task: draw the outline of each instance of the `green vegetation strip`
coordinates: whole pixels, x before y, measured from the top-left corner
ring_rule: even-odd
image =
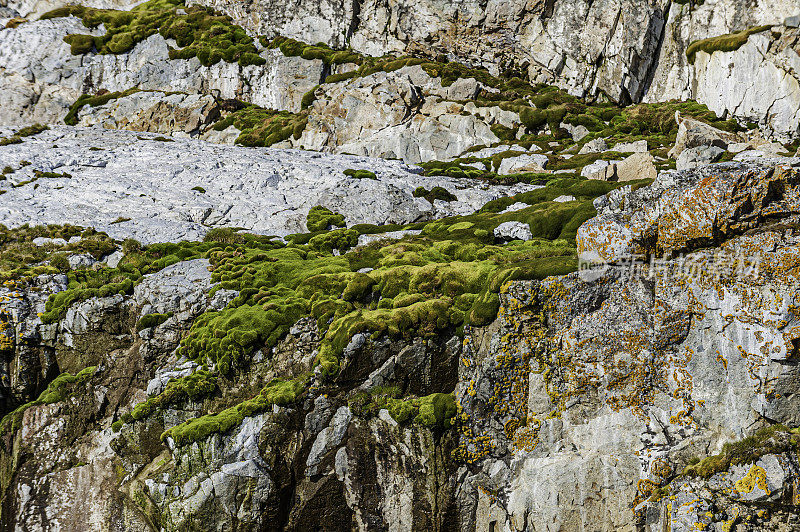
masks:
[[[691,64],[695,62],[697,52],[702,51],[711,54],[716,51],[721,51],[728,52],[737,50],[746,43],[749,37],[754,34],[761,33],[770,29],[771,25],[765,25],[747,29],[743,31],[710,38],[700,40],[692,42],[688,47],[686,51],[686,56]]]
[[[397,423],[402,424],[410,422],[427,427],[449,428],[457,411],[454,394],[436,393],[421,397],[400,398],[401,392],[397,386],[375,388],[369,392],[363,391],[358,393],[347,402],[354,415],[364,417],[377,415],[380,409],[386,409]]]
[[[214,130],[222,131],[232,125],[241,131],[235,142],[241,145],[255,147],[267,147],[290,138],[299,139],[307,123],[307,112],[295,113],[284,111],[276,111],[245,103],[243,108],[233,112],[214,125]]]
[[[118,246],[104,233],[69,225],[61,226],[52,225],[30,227],[26,225],[12,230],[0,224],[0,283],[8,282],[23,283],[28,279],[43,274],[63,273],[69,271],[69,264],[66,258],[66,253],[88,253],[98,260],[116,250]],[[54,243],[38,246],[32,242],[38,237],[68,240],[73,237],[80,237],[79,241],[62,245]]]
[[[294,402],[306,388],[308,376],[292,380],[276,380],[264,387],[258,395],[235,406],[218,413],[202,416],[173,427],[165,431],[161,436],[162,441],[171,438],[177,446],[183,446],[193,442],[202,440],[215,433],[224,433],[241,424],[244,418],[256,415],[269,409],[273,404],[284,405]]]
[[[683,472],[683,476],[698,477],[708,479],[716,473],[728,470],[731,466],[755,462],[763,456],[769,454],[779,454],[789,450],[800,451],[800,429],[792,429],[780,424],[775,424],[758,430],[755,434],[739,441],[725,444],[721,453],[698,460],[686,467]]]
[[[19,428],[21,424],[24,412],[28,409],[35,406],[56,403],[64,400],[71,396],[75,391],[77,387],[85,382],[94,375],[97,368],[93,366],[84,369],[75,375],[65,373],[55,378],[39,396],[36,400],[24,404],[4,416],[0,422],[0,434],[4,434],[9,431],[16,432]]]
[[[76,5],[66,6],[46,13],[40,18],[47,19],[72,15],[80,18],[87,28],[96,29],[102,24],[106,31],[103,35],[71,34],[63,38],[70,45],[72,54],[79,55],[95,52],[101,54],[120,54],[129,52],[138,43],[157,33],[175,40],[180,49],[170,49],[169,56],[174,59],[189,59],[196,56],[203,66],[211,66],[223,60],[230,63],[238,62],[241,66],[260,65],[266,62],[258,53],[253,40],[242,28],[231,23],[230,17],[216,14],[209,8],[198,6],[186,7],[181,0],[151,0],[126,11],[107,9],[98,9]]]
[[[62,319],[70,305],[91,297],[131,292],[142,276],[183,260],[205,257],[211,262],[213,290],[230,289],[240,293],[225,309],[206,312],[197,318],[181,343],[178,353],[204,366],[192,376],[170,382],[163,393],[138,406],[122,423],[145,417],[167,405],[202,398],[216,392],[217,378],[246,368],[255,349],[272,348],[301,317],[314,316],[322,336],[316,369],[322,381],[335,377],[343,349],[354,334],[362,332],[393,337],[431,336],[459,331],[464,325],[485,325],[495,319],[499,306],[498,292],[503,284],[514,279],[534,279],[576,270],[575,234],[579,225],[595,214],[591,200],[620,184],[572,179],[557,179],[540,190],[492,201],[476,214],[402,226],[374,226],[365,224],[326,231],[345,222],[341,216],[321,206],[309,212],[309,233],[288,236],[286,245],[269,237],[241,233],[233,229],[212,229],[204,241],[158,244],[143,247],[131,239],[122,243],[125,255],[117,267],[69,271],[69,289],[51,296],[40,319],[47,324]],[[231,428],[247,416],[260,412],[272,405],[293,402],[307,387],[311,376],[303,375],[270,383],[257,396],[223,411],[193,420],[165,431],[179,446]],[[78,229],[53,227],[46,229],[6,230],[2,250],[13,276],[28,275],[49,252],[64,257],[67,248],[42,249],[30,247],[34,236],[72,236]],[[427,425],[440,425],[449,410],[447,396],[379,399],[400,422],[410,420]],[[529,224],[534,239],[499,245],[494,243],[493,229],[507,220]],[[379,234],[402,229],[415,229],[421,232],[398,240],[382,240],[352,250],[361,234]],[[82,232],[85,247],[103,256],[117,248],[105,235]],[[149,315],[141,317],[137,330],[162,323],[168,315]],[[513,212],[501,213],[510,203],[525,202],[529,206]],[[578,201],[557,204],[551,200],[567,193]]]
[[[31,126],[23,127],[10,137],[0,137],[0,146],[23,143],[22,139],[25,137],[36,135],[44,131],[49,129],[49,126],[40,124],[37,123]]]

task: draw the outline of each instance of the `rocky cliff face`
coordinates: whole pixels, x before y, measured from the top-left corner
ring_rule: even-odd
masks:
[[[521,2],[182,2],[174,0],[74,4],[8,1],[0,6],[0,530],[198,530],[763,531],[800,529],[800,465],[798,265],[800,6],[784,1],[645,2],[564,0]]]

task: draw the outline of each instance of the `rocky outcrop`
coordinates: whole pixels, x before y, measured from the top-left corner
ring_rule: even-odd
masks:
[[[462,487],[473,485],[474,520],[468,528],[526,530],[545,524],[556,529],[627,530],[690,530],[694,523],[767,523],[784,518],[789,508],[771,506],[769,501],[795,501],[796,459],[769,455],[722,469],[706,483],[682,480],[680,474],[693,458],[718,453],[724,444],[745,437],[768,420],[796,427],[795,321],[793,287],[798,249],[796,236],[785,232],[780,222],[794,220],[793,189],[799,181],[796,159],[783,168],[720,166],[710,170],[660,178],[653,187],[628,194],[622,189],[599,206],[601,215],[582,227],[578,239],[581,253],[619,262],[564,277],[511,285],[504,294],[499,329],[492,329],[490,344],[481,333],[472,334],[457,390],[468,422],[461,449],[471,466]],[[611,256],[606,241],[622,232],[623,224],[636,235],[637,249],[621,247]],[[743,443],[737,452],[757,456],[760,449],[782,449],[765,437]],[[639,224],[640,217],[653,216],[658,225]],[[642,257],[637,265],[626,252]],[[648,261],[666,251],[665,260]]]
[[[305,231],[306,214],[318,204],[344,214],[347,223],[407,223],[458,214],[470,214],[492,199],[538,187],[534,185],[492,186],[474,181],[420,176],[419,170],[399,162],[352,156],[323,156],[309,152],[224,147],[191,140],[174,140],[122,131],[60,126],[21,143],[0,147],[0,167],[10,166],[16,170],[0,186],[4,191],[0,217],[6,225],[61,223],[83,224],[89,218],[95,226],[118,238],[133,237],[145,243],[200,238],[214,226],[237,226],[257,233],[283,235]],[[457,201],[431,203],[412,194],[419,187],[443,186],[457,197]],[[377,174],[377,179],[356,179],[343,174],[347,169],[369,169]],[[37,177],[37,172],[52,172],[55,176]],[[32,163],[21,167],[20,161]]]
[[[220,117],[221,108],[212,96],[195,94],[168,94],[161,92],[142,91],[116,99],[101,106],[84,106],[76,115],[79,126],[91,126],[98,125],[108,129],[123,129],[180,136],[195,137],[207,132],[212,124]]]
[[[382,72],[317,89],[318,98],[312,106],[307,125],[300,139],[291,141],[291,145],[307,149],[330,151],[337,153],[353,153],[385,158],[399,158],[410,163],[415,163],[454,158],[475,145],[488,145],[498,142],[499,138],[490,129],[496,123],[509,127],[520,127],[517,113],[499,111],[499,116],[482,118],[479,113],[489,114],[493,107],[479,108],[472,104],[472,112],[466,109],[470,104],[456,102],[474,98],[483,86],[473,79],[461,79],[447,87],[442,87],[441,80],[429,76],[418,65],[389,72]]]
[[[668,2],[653,0],[645,2],[624,1],[498,2],[483,3],[475,1],[456,4],[446,1],[432,0],[421,3],[390,3],[368,0],[351,5],[338,2],[292,2],[289,10],[287,3],[271,4],[204,0],[197,3],[211,6],[233,17],[234,21],[254,33],[280,34],[312,43],[321,42],[336,47],[348,44],[356,51],[375,56],[393,53],[417,52],[432,56],[443,54],[466,63],[485,67],[495,74],[510,67],[526,71],[532,80],[558,84],[576,94],[591,95],[603,93],[620,102],[637,101],[644,93],[649,70],[655,66],[654,61],[664,25]]]
[[[303,95],[320,82],[324,69],[321,61],[285,56],[277,50],[265,50],[261,53],[267,64],[242,67],[237,63],[220,62],[210,67],[202,66],[198,59],[168,59],[168,42],[157,34],[141,42],[128,53],[118,55],[104,54],[71,55],[69,45],[62,40],[65,35],[92,33],[77,18],[68,17],[30,22],[0,30],[0,91],[3,95],[2,123],[9,125],[33,122],[60,123],[71,105],[84,93],[94,94],[101,90],[116,92],[135,88],[152,91],[212,94],[221,99],[238,99],[268,108],[299,111]]]

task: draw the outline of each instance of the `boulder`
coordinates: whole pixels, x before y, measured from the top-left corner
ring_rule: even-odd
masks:
[[[573,142],[578,142],[582,139],[589,134],[589,130],[585,126],[581,125],[576,126],[571,124],[565,123],[561,123],[560,127],[568,132],[572,138]]]
[[[550,159],[546,155],[538,154],[532,154],[530,155],[522,155],[515,157],[509,157],[502,160],[498,170],[498,175],[505,175],[517,173],[532,172],[543,173]]]
[[[579,154],[598,153],[605,151],[609,148],[604,138],[597,138],[588,142],[580,149]]]
[[[494,230],[494,237],[499,240],[504,241],[520,240],[527,241],[532,239],[532,233],[528,224],[516,221],[509,221],[499,224]]]
[[[740,135],[729,133],[716,128],[706,123],[687,117],[681,117],[680,113],[676,111],[675,119],[678,124],[678,131],[675,146],[669,151],[669,156],[677,158],[684,150],[702,146],[715,146],[726,150],[729,143],[737,142],[743,140]]]
[[[641,140],[639,141],[616,144],[612,149],[613,151],[617,152],[628,153],[626,152],[635,153],[643,153],[648,151],[648,146],[646,140]]]
[[[584,166],[581,172],[581,177],[588,177],[599,173],[605,170],[613,161],[609,161],[600,159],[593,162],[588,165]]]
[[[658,173],[654,165],[654,157],[648,152],[642,153],[635,153],[622,161],[618,162],[613,162],[606,165],[598,165],[602,168],[590,173],[586,172],[586,177],[597,180],[610,181],[627,181],[643,179],[655,179]]]
[[[720,159],[725,152],[725,149],[715,146],[700,146],[683,150],[676,160],[676,169],[680,171],[696,168],[698,166],[713,163]]]

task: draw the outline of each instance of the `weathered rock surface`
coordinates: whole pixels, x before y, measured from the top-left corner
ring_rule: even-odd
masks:
[[[632,155],[621,161],[605,161],[599,160],[591,165],[585,166],[581,173],[589,179],[594,179],[606,181],[627,181],[643,179],[655,179],[657,175],[657,171],[653,163],[655,158],[648,152],[639,152]]]
[[[265,5],[260,2],[238,3],[225,0],[199,1],[234,17],[235,21],[254,33],[281,34],[309,42],[324,42],[332,46],[343,46],[346,42],[356,51],[377,56],[390,52],[401,53],[415,51],[433,55],[444,53],[467,63],[484,66],[494,73],[517,64],[535,81],[554,82],[576,94],[595,94],[602,92],[619,101],[638,100],[644,92],[649,69],[655,65],[654,60],[664,25],[668,3],[661,0],[591,2],[583,0],[560,2],[470,2],[455,4],[447,1],[403,2],[391,4],[373,0],[365,0],[352,5],[339,2],[295,2],[288,11],[286,3]]]
[[[169,60],[167,40],[157,34],[136,45],[130,53],[101,55],[92,53],[80,56],[71,55],[69,45],[62,40],[68,34],[93,32],[73,17],[23,23],[16,28],[0,29],[0,90],[2,105],[0,124],[19,124],[37,121],[48,123],[61,122],[70,106],[82,94],[104,90],[115,92],[135,88],[154,91],[216,94],[223,99],[238,99],[269,108],[299,111],[302,95],[320,82],[324,67],[320,60],[309,61],[301,58],[284,56],[277,50],[264,50],[261,56],[268,60],[266,64],[243,67],[236,63],[220,62],[210,67],[202,66],[197,58],[186,60]]]
[[[161,92],[142,91],[113,100],[101,106],[85,106],[77,113],[78,125],[83,126],[99,125],[108,129],[122,129],[182,136],[198,136],[207,131],[210,125],[220,117],[220,107],[212,96],[195,94],[168,94]]]
[[[649,245],[638,265],[624,262],[545,281],[513,284],[502,298],[501,319],[488,342],[478,333],[465,345],[478,346],[465,354],[457,392],[469,421],[463,452],[472,466],[463,470],[461,501],[473,500],[467,528],[528,530],[544,524],[558,530],[689,530],[735,522],[757,524],[765,530],[783,521],[790,530],[797,523],[791,501],[796,496],[797,462],[788,455],[771,455],[725,468],[706,482],[679,476],[691,459],[721,452],[722,444],[750,434],[766,420],[796,426],[796,365],[792,363],[797,318],[792,310],[798,251],[798,237],[770,220],[793,221],[798,169],[722,166],[706,172],[683,172],[667,184],[665,175],[649,190],[618,192],[580,232],[580,249],[605,250],[586,241],[586,235],[602,232],[607,238],[620,233],[617,211]],[[763,440],[745,451],[793,449],[789,434],[778,435],[788,448]],[[646,228],[624,214],[656,213],[659,225]],[[685,253],[659,262],[648,262],[649,253]],[[737,205],[760,206],[746,214]],[[771,195],[783,185],[786,195]]]
[[[400,162],[341,155],[333,156],[301,151],[220,146],[200,141],[178,139],[167,142],[131,132],[59,126],[17,144],[0,147],[0,167],[10,166],[16,170],[0,187],[6,191],[0,204],[0,219],[8,226],[30,223],[87,223],[117,238],[133,237],[145,243],[200,238],[213,226],[243,227],[254,232],[281,236],[304,231],[308,209],[319,204],[344,215],[348,223],[403,223],[474,212],[491,199],[538,187],[533,185],[493,186],[468,180],[420,176],[415,169]],[[459,198],[452,202],[436,202],[435,206],[423,199],[413,197],[413,191],[418,187],[442,186]],[[374,170],[379,179],[353,179],[342,173],[349,168]],[[36,178],[36,170],[70,175],[62,177]],[[20,161],[29,161],[32,165],[20,168]]]
[[[419,66],[401,68],[392,72],[381,72],[318,89],[318,98],[313,104],[306,128],[300,139],[291,141],[291,146],[337,153],[350,153],[387,158],[399,158],[410,163],[415,163],[453,158],[476,145],[489,145],[500,141],[490,128],[495,118],[484,119],[464,111],[469,106],[479,113],[474,103],[462,104],[455,101],[473,98],[481,84],[472,79],[464,79],[443,88],[439,79],[430,78]],[[519,117],[512,111],[498,120],[507,120],[510,125],[519,125]],[[494,108],[485,108],[486,114]]]

